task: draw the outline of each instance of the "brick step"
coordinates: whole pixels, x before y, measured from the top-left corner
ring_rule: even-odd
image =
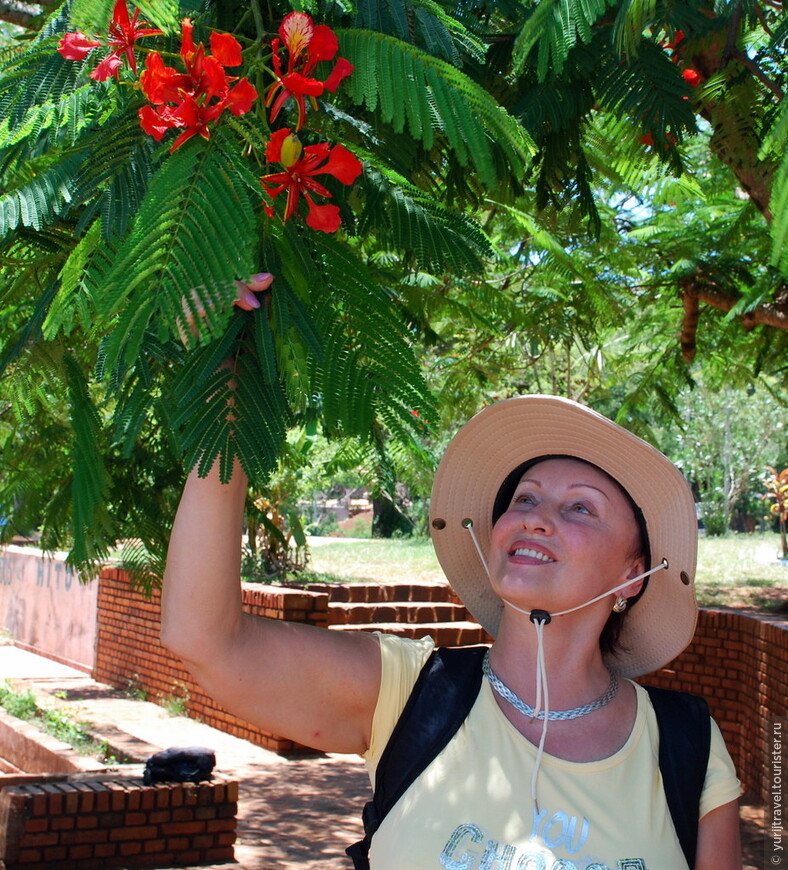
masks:
[[[354,582],[343,584],[307,584],[302,587],[312,592],[327,593],[331,602],[354,602],[365,603],[411,601],[459,603],[459,600],[447,582],[421,583],[358,583]]]
[[[0,775],[11,774],[17,774],[22,773],[22,770],[7,759],[1,756],[0,757]],[[3,778],[0,778],[0,787],[6,784]]]
[[[328,610],[328,625],[348,625],[354,623],[370,624],[375,623],[431,623],[468,621],[468,614],[466,608],[460,604],[438,602],[401,601],[397,602],[376,603],[330,602]]]
[[[403,637],[413,638],[432,637],[438,646],[462,646],[488,643],[492,640],[483,628],[477,623],[468,621],[459,621],[450,623],[421,623],[415,624],[387,623],[336,625],[330,626],[331,630],[350,631],[378,631]]]

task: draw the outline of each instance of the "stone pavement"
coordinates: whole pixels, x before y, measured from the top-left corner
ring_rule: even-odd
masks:
[[[360,812],[371,791],[363,762],[356,756],[314,754],[308,757],[286,758],[185,717],[173,716],[156,704],[130,698],[126,693],[96,682],[81,672],[7,644],[0,646],[0,679],[6,679],[21,691],[28,687],[48,705],[65,707],[76,720],[91,723],[91,732],[104,739],[120,754],[144,761],[151,753],[170,746],[202,745],[216,751],[216,771],[239,781],[238,836],[235,848],[236,864],[217,865],[217,869],[232,867],[247,870],[347,870],[351,865],[343,850],[361,836]],[[124,768],[140,776],[142,763]]]
[[[203,745],[216,751],[217,771],[239,781],[238,836],[235,848],[236,863],[219,865],[207,870],[334,870],[349,870],[351,865],[343,850],[362,835],[360,812],[371,792],[363,762],[356,756],[316,754],[308,757],[286,758],[185,717],[173,716],[157,705],[129,697],[126,693],[95,681],[81,672],[0,641],[0,676],[21,689],[29,688],[51,705],[65,706],[77,721],[91,722],[94,734],[105,739],[118,752],[142,761],[155,751],[172,746]],[[763,870],[765,843],[763,808],[744,804],[741,813],[745,861],[743,870]],[[140,776],[142,764],[129,769]]]

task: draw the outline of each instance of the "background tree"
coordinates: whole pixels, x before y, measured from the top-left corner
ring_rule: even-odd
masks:
[[[699,384],[695,390],[685,390],[679,398],[684,427],[673,450],[678,465],[697,489],[701,516],[708,534],[721,534],[729,529],[736,504],[745,496],[758,497],[765,467],[785,450],[785,431],[779,402],[763,387],[740,392],[727,384]]]
[[[20,427],[38,435],[39,414],[55,413],[68,424],[58,474],[67,485],[61,511],[39,506],[45,540],[73,538],[72,561],[85,567],[103,556],[119,534],[140,539],[152,561],[161,560],[174,487],[164,485],[142,498],[148,479],[133,458],[165,470],[219,459],[224,475],[237,456],[260,489],[284,452],[288,428],[318,426],[331,438],[354,442],[383,490],[405,465],[429,467],[431,450],[478,399],[525,388],[561,392],[596,403],[637,430],[651,428],[654,411],[675,412],[675,387],[693,379],[687,363],[696,345],[711,360],[740,360],[740,368],[785,377],[786,184],[785,17],[781,7],[697,3],[593,5],[572,0],[466,5],[410,0],[314,5],[315,20],[333,27],[352,75],[324,89],[337,61],[298,51],[279,28],[290,6],[145,0],[143,17],[165,34],[134,37],[133,56],[149,75],[141,87],[116,33],[125,33],[121,9],[110,0],[75,0],[22,21],[25,37],[4,50],[0,82],[0,219],[1,389]],[[277,274],[274,286],[253,313],[232,309],[236,281],[264,269]],[[219,96],[197,74],[200,43],[225,72]],[[348,184],[350,158],[315,164],[328,145],[363,161],[363,174]],[[4,512],[22,510],[14,475],[3,475],[0,494]],[[184,302],[204,312],[203,329],[183,344]],[[291,169],[321,168],[321,193],[296,183]],[[285,71],[295,63],[319,84],[285,83]],[[752,231],[759,241],[744,268],[735,255]],[[138,504],[153,534],[133,533]],[[195,20],[191,48],[179,21],[185,13]],[[227,36],[232,31],[242,63],[230,64]],[[89,78],[116,61],[118,78]],[[683,318],[683,353],[675,335]]]

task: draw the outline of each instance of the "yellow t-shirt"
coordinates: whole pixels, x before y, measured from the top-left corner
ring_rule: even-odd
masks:
[[[531,777],[537,749],[518,732],[500,711],[489,683],[484,679],[478,699],[457,734],[391,810],[372,840],[370,856],[372,870],[688,870],[667,806],[658,765],[658,731],[655,714],[644,689],[636,685],[638,706],[635,724],[625,745],[610,758],[586,763],[570,762],[545,753],[537,779],[538,813],[531,797]],[[374,717],[371,746],[365,757],[374,784],[374,770],[420,670],[435,645],[430,638],[414,641],[380,634],[383,667],[381,691]],[[712,740],[709,765],[700,808],[701,816],[739,796],[740,786],[717,725],[712,722]]]

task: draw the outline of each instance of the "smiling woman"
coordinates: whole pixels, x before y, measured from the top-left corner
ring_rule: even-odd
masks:
[[[720,734],[703,703],[672,695],[659,701],[630,679],[658,668],[679,654],[692,638],[697,614],[693,585],[697,530],[692,494],[679,472],[657,450],[588,408],[558,397],[528,396],[491,405],[463,427],[451,443],[436,474],[431,501],[432,535],[439,561],[458,595],[495,640],[488,651],[470,651],[463,695],[470,701],[432,761],[408,784],[383,819],[351,853],[356,867],[383,870],[536,866],[602,870],[627,865],[649,870],[739,870],[737,779]],[[239,468],[225,486],[214,469],[206,480],[193,473],[186,486],[172,538],[163,601],[163,638],[225,707],[268,730],[325,750],[363,753],[376,785],[389,777],[388,745],[412,693],[428,700],[423,725],[454,703],[431,681],[450,659],[435,654],[432,640],[326,631],[243,615],[239,607],[237,536],[247,482]],[[678,739],[676,774],[663,777],[661,747]],[[671,704],[696,711],[670,727],[662,717]],[[683,792],[689,813],[678,817],[669,790]],[[609,637],[611,623],[621,635],[616,646]]]
[[[573,459],[548,459],[532,466],[520,479],[506,511],[496,518],[491,537],[488,567],[493,587],[505,604],[514,603],[513,596],[530,603],[531,609],[562,610],[584,597],[590,599],[606,591],[611,573],[622,582],[643,573],[644,556],[634,512],[618,486],[604,473],[590,465]],[[625,598],[634,597],[642,586],[642,579],[619,591]],[[600,601],[598,608],[607,620],[610,608]],[[604,573],[599,571],[599,564],[606,564],[609,570]],[[513,589],[508,591],[505,583],[508,577]]]

